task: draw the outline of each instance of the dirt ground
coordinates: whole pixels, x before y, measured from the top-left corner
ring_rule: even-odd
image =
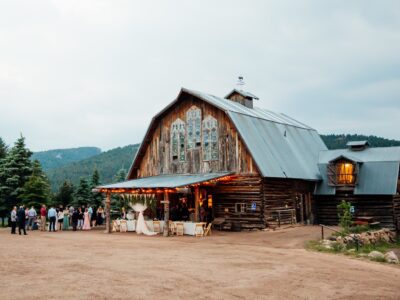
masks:
[[[86,299],[210,299],[235,299],[400,299],[400,267],[350,258],[344,256],[311,252],[304,249],[304,241],[319,237],[319,227],[299,227],[270,232],[214,232],[212,237],[198,238],[188,236],[167,238],[138,236],[134,233],[115,233],[108,235],[99,230],[88,232],[29,232],[27,236],[11,235],[8,230],[0,229],[0,299],[61,299],[65,298]]]

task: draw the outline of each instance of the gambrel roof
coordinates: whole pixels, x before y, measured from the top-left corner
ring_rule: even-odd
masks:
[[[274,112],[256,107],[250,109],[239,103],[226,99],[200,92],[182,88],[177,98],[153,118],[143,141],[136,155],[128,175],[130,179],[134,170],[138,168],[138,165],[145,152],[147,144],[150,140],[150,135],[154,128],[158,119],[170,108],[178,103],[184,94],[193,96],[225,112],[234,125],[263,177],[288,178],[310,180],[320,180],[320,176],[318,166],[318,153],[322,150],[327,150],[326,146],[323,142],[316,130],[284,114]]]

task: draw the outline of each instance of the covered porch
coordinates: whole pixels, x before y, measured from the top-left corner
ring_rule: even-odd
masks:
[[[212,222],[213,195],[210,191],[218,182],[229,181],[233,174],[229,172],[221,172],[217,173],[195,174],[170,174],[147,177],[130,180],[113,184],[99,186],[93,191],[104,193],[106,196],[105,206],[106,224],[106,233],[112,233],[111,206],[112,194],[131,195],[151,195],[157,200],[155,216],[150,220],[155,219],[163,223],[162,230],[164,236],[168,236],[169,230],[164,224],[168,224],[170,220],[175,221],[198,222]],[[183,207],[189,214],[186,216],[179,215],[179,209]]]

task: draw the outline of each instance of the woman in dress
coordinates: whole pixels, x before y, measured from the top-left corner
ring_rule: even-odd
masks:
[[[104,211],[102,207],[100,206],[97,210],[97,225],[100,226],[103,224],[103,217]]]
[[[63,230],[64,214],[64,210],[63,212],[62,208],[60,208],[58,214],[58,227],[61,232]]]
[[[70,217],[69,209],[66,207],[64,211],[63,228],[63,230],[69,230],[69,225],[70,227],[69,223]]]
[[[84,221],[82,230],[88,230],[92,229],[90,227],[90,218],[88,210],[88,208],[86,208],[84,214]]]

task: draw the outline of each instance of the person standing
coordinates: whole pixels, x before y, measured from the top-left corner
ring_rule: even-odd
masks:
[[[46,231],[46,220],[47,212],[46,205],[43,204],[40,210],[41,222],[41,226],[40,230],[42,231]]]
[[[24,206],[20,206],[20,208],[17,213],[18,223],[19,231],[19,235],[21,235],[21,229],[23,229],[24,235],[27,235],[25,227],[26,223],[26,215],[25,211]]]
[[[92,229],[90,227],[90,219],[88,210],[86,207],[84,215],[84,221],[83,225],[82,230],[88,230]]]
[[[18,207],[14,206],[11,212],[10,220],[11,222],[11,234],[16,234],[17,217],[17,208]]]
[[[103,217],[104,211],[102,207],[100,206],[97,210],[97,225],[100,226],[103,224]]]
[[[89,219],[90,221],[93,213],[93,207],[92,209],[91,204],[88,209],[89,217]]]
[[[64,211],[63,227],[63,230],[69,230],[69,222],[70,224],[69,219],[70,221],[69,211],[67,207],[66,207]]]
[[[37,215],[36,211],[33,206],[32,206],[30,210],[28,212],[28,219],[27,230],[33,230],[33,226],[36,219]]]
[[[76,210],[74,210],[71,217],[72,223],[73,231],[76,231],[77,229],[78,222],[79,216],[79,212]]]
[[[72,224],[72,216],[75,210],[73,206],[71,205],[69,208],[69,219],[70,217],[69,223]]]
[[[50,233],[53,229],[53,232],[55,232],[55,225],[56,221],[57,213],[53,205],[49,210],[48,213],[48,217],[50,222],[49,229]]]
[[[84,214],[81,207],[79,207],[78,212],[78,229],[82,229],[83,225]]]
[[[64,215],[64,211],[60,206],[58,213],[58,219],[57,217],[58,223],[58,230],[62,231],[63,229]]]

